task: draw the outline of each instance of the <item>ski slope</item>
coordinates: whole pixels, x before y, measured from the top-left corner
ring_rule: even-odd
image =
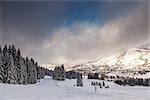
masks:
[[[42,80],[36,84],[32,85],[20,85],[0,84],[0,100],[150,100],[150,87],[136,86],[132,87],[128,86],[120,86],[111,82],[104,82],[107,83],[105,84],[110,86],[110,88],[106,89],[104,88],[100,89],[98,86],[96,92],[94,86],[91,86],[91,81],[98,81],[99,83],[99,80],[93,80],[83,79],[84,87],[77,87],[73,85],[76,84],[76,80],[57,81],[50,79],[52,78],[47,76]]]

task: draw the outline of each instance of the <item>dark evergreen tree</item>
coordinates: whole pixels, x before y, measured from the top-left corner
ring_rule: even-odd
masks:
[[[105,86],[105,82],[103,80],[102,86]]]
[[[83,86],[83,83],[81,75],[77,78],[77,86]]]
[[[30,77],[29,78],[32,84],[37,82],[37,76],[36,67],[33,59],[31,57],[30,64]]]
[[[8,53],[8,62],[7,63],[9,64],[8,69],[8,74],[7,83],[12,84],[17,84],[17,74],[16,65],[15,67],[14,62],[11,50],[11,46],[9,46]]]
[[[4,82],[3,81],[4,71],[4,69],[2,65],[3,64],[2,59],[2,54],[3,56],[2,50],[0,45],[0,83]]]
[[[3,49],[2,56],[2,61],[3,75],[3,80],[2,78],[3,83],[7,83],[8,75],[8,69],[9,67],[8,58],[9,60],[8,56],[9,58],[8,54],[8,50],[6,44]]]
[[[100,82],[99,83],[100,88],[102,88],[102,86]]]

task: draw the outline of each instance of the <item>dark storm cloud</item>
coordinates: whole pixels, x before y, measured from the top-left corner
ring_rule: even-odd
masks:
[[[143,2],[109,2],[73,2],[62,1],[56,2],[52,1],[48,2],[44,1],[44,2],[17,2],[1,2],[1,22],[1,33],[2,41],[0,41],[3,44],[14,44],[18,47],[22,49],[23,55],[33,57],[42,64],[51,63],[74,63],[106,57],[119,50],[128,48],[144,42],[148,40],[148,6],[149,6],[147,1]]]
[[[45,36],[47,33],[47,29],[51,29],[58,26],[63,22],[59,21],[63,16],[63,10],[65,6],[63,3],[59,4],[55,2],[49,2],[51,3],[43,2],[2,2],[2,17],[3,23],[2,23],[4,27],[3,28],[3,32],[1,33],[7,33],[2,35],[7,38],[4,38],[9,40],[10,35],[20,35],[25,38],[29,38],[30,41],[32,38],[37,38],[33,40],[37,40],[38,40]]]

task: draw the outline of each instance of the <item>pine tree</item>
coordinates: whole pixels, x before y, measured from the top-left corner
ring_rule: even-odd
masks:
[[[102,85],[105,86],[105,82],[103,81]]]
[[[30,75],[31,71],[30,73],[30,67],[29,62],[30,62],[27,56],[25,60],[25,65],[27,68],[27,83],[30,84],[31,84],[30,79]]]
[[[3,82],[4,70],[3,66],[1,65],[3,64],[2,59],[2,54],[3,56],[1,47],[0,45],[0,83]]]
[[[37,81],[37,73],[35,61],[32,59],[33,61],[33,83],[36,83]]]
[[[81,75],[77,78],[77,86],[83,86],[82,78]]]
[[[62,80],[65,80],[66,76],[66,72],[65,71],[64,66],[63,64],[60,68],[62,69],[60,69],[61,71],[61,76]]]
[[[45,74],[45,72],[44,68],[43,68],[39,66],[38,65],[37,61],[35,64],[37,73],[37,79],[41,79],[44,78]]]
[[[100,88],[102,88],[102,86],[100,82],[99,83]]]
[[[41,71],[40,72],[41,79],[44,78],[45,74],[45,72],[44,68],[40,67]]]
[[[29,84],[33,84],[37,82],[37,75],[36,68],[34,64],[34,61],[31,57],[31,59],[28,63],[29,67],[28,65],[28,74],[29,74],[28,78]]]
[[[18,68],[18,62],[17,53],[16,49],[14,45],[12,45],[11,50],[14,64],[16,72],[16,74],[17,78],[16,76],[17,84],[19,84],[19,80],[18,73],[19,75]]]
[[[27,67],[26,67],[24,58],[21,57],[20,59],[21,71],[21,78],[20,83],[23,84],[27,84]]]
[[[12,84],[16,84],[17,82],[17,72],[15,67],[13,58],[11,50],[11,49],[10,45],[8,51],[9,55],[7,56],[9,56],[7,64],[8,63],[9,64],[8,73],[7,83]]]
[[[23,84],[23,75],[22,70],[21,66],[22,68],[20,61],[21,63],[21,57],[20,50],[18,50],[16,54],[17,61],[16,59],[17,72],[18,82],[19,84]]]
[[[27,70],[25,69],[27,69],[24,63],[24,59],[22,58],[20,50],[18,48],[16,55],[17,60],[16,58],[17,63],[16,61],[17,71],[18,83],[21,84],[27,84]]]
[[[7,83],[8,74],[8,70],[9,66],[8,61],[9,57],[8,59],[8,50],[6,44],[3,49],[3,54],[1,60],[2,58],[2,62],[3,74],[3,80],[2,78],[3,83]]]
[[[37,64],[36,62],[36,64],[37,68],[36,66],[37,75],[37,79],[41,79],[41,75],[40,72],[41,74],[41,69],[40,68]]]

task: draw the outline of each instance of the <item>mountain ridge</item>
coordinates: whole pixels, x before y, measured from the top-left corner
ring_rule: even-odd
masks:
[[[98,60],[82,64],[76,64],[78,65],[68,67],[67,70],[73,70],[78,71],[84,73],[98,72],[98,73],[102,72],[119,71],[123,71],[127,70],[134,71],[141,71],[146,70],[150,71],[150,49],[140,48],[133,48],[129,49],[127,51],[123,51],[119,52],[112,56],[108,57]]]

